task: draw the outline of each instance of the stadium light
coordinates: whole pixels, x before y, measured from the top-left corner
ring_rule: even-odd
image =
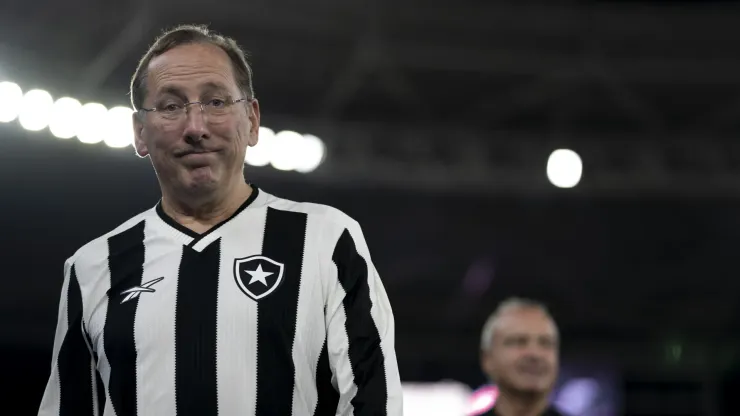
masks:
[[[547,176],[550,182],[555,186],[559,188],[573,188],[580,182],[583,167],[580,156],[572,150],[566,149],[557,149],[551,153],[548,159],[546,170]]]
[[[302,173],[309,173],[316,169],[323,161],[326,153],[324,144],[318,137],[307,134],[303,136],[303,140],[301,144],[301,157],[297,160],[297,164],[295,170]]]
[[[20,87],[16,84],[9,82],[0,82],[0,122],[6,123],[11,122],[17,118],[20,110],[19,105],[23,98],[23,93]]]
[[[24,93],[21,87],[13,82],[3,81],[0,85],[0,123],[10,123],[17,119],[21,127],[27,130],[37,132],[46,129],[55,137],[62,139],[70,139],[76,137],[81,143],[92,144],[104,143],[111,148],[124,148],[132,145],[134,135],[131,120],[133,110],[128,107],[114,107],[109,109],[101,103],[82,103],[73,97],[62,97],[55,101],[49,92],[41,89],[32,89]],[[244,163],[253,166],[265,166],[269,165],[278,170],[306,173],[314,171],[325,160],[326,146],[317,136],[288,131],[277,132],[267,127],[260,127],[258,144],[248,149]]]
[[[304,137],[298,133],[293,131],[281,131],[274,135],[271,158],[271,165],[276,169],[284,171],[288,171],[296,169],[300,163],[300,159],[303,155],[301,154]]]
[[[109,147],[116,148],[121,148],[129,146],[134,142],[134,131],[132,121],[133,110],[131,108],[118,106],[107,111],[105,119],[106,123],[106,127],[104,131],[104,141]]]
[[[90,144],[100,143],[104,138],[106,128],[105,121],[107,114],[107,108],[103,105],[99,103],[88,103],[83,105],[80,111],[80,116],[77,121],[76,131],[78,140],[83,143]]]
[[[54,103],[50,94],[46,91],[38,89],[33,89],[26,93],[20,103],[20,113],[18,117],[21,126],[27,130],[32,131],[39,131],[45,129],[48,125],[50,120],[52,108]]]
[[[462,383],[451,381],[445,381],[434,383],[416,383],[406,382],[402,383],[403,405],[403,414],[406,416],[466,416],[470,414],[469,409],[470,405],[471,389]]]
[[[57,100],[54,104],[52,110],[52,114],[49,125],[50,132],[56,137],[62,139],[70,139],[77,135],[76,129],[79,122],[82,105],[78,100],[68,97],[64,97]]]
[[[265,166],[270,164],[271,149],[275,134],[273,130],[267,127],[261,126],[259,128],[258,139],[258,143],[256,146],[248,148],[246,153],[245,162],[252,166]]]

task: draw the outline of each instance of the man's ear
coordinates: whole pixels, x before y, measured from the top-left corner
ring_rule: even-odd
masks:
[[[134,145],[136,153],[139,157],[145,157],[149,155],[148,147],[142,136],[144,125],[143,121],[139,112],[134,112],[132,116],[132,121],[134,132]]]
[[[481,350],[480,355],[480,361],[481,367],[484,373],[490,377],[496,372],[496,365],[494,360],[490,351]]]
[[[248,110],[248,115],[250,122],[250,127],[248,141],[248,146],[255,146],[258,142],[259,137],[258,137],[260,122],[260,112],[259,103],[256,98],[250,101],[250,107]]]

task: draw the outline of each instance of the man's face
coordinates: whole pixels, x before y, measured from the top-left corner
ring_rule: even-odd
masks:
[[[226,186],[237,177],[241,179],[246,147],[256,145],[259,125],[259,107],[256,101],[236,103],[230,107],[226,116],[212,117],[204,113],[197,104],[188,106],[185,114],[175,119],[166,119],[156,112],[143,112],[138,116],[134,114],[135,144],[139,156],[150,156],[161,184],[174,190],[197,197],[207,195],[216,189]],[[176,47],[151,60],[146,81],[147,94],[144,100],[144,108],[164,108],[196,101],[204,103],[234,100],[245,98],[236,83],[231,63],[226,53],[216,46],[205,44],[190,44]]]
[[[497,321],[490,350],[483,353],[482,362],[485,371],[498,385],[511,391],[527,394],[546,394],[551,390],[557,377],[558,367],[558,339],[557,330],[552,320],[540,310],[533,308],[518,308],[505,312]]]

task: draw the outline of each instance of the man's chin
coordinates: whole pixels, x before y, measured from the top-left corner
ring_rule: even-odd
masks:
[[[552,387],[552,383],[548,381],[544,380],[528,380],[526,381],[521,381],[517,383],[513,383],[513,387],[522,394],[531,395],[539,395],[549,393]]]
[[[182,183],[183,190],[188,193],[194,195],[199,195],[211,193],[219,187],[219,181],[209,172],[192,172],[188,176]]]
[[[201,166],[187,169],[187,171],[183,173],[184,178],[183,182],[188,187],[194,187],[209,186],[218,182],[218,177],[211,166]]]

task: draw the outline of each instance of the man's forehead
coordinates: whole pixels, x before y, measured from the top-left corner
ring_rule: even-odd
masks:
[[[525,333],[536,332],[542,334],[557,335],[557,330],[553,321],[548,315],[538,309],[530,308],[513,309],[502,314],[496,322],[497,331],[503,334],[508,333]]]
[[[219,81],[210,80],[187,85],[188,89],[193,89],[207,93],[214,92],[220,92],[229,93],[230,87],[224,83]],[[157,86],[157,92],[164,94],[170,93],[173,94],[180,94],[184,92],[185,88],[180,84],[176,82],[167,82]]]
[[[230,64],[229,55],[221,48],[215,45],[204,43],[191,43],[176,46],[152,58],[149,63],[149,69],[157,69],[162,66],[179,64],[184,65],[190,63],[219,65]]]
[[[230,85],[234,83],[233,68],[227,54],[220,48],[214,45],[204,44],[189,44],[176,47],[150,60],[148,71],[150,87],[157,89],[163,88],[172,90],[183,84],[187,83],[189,87],[196,87],[200,89],[229,89]],[[192,85],[195,80],[197,85]]]

